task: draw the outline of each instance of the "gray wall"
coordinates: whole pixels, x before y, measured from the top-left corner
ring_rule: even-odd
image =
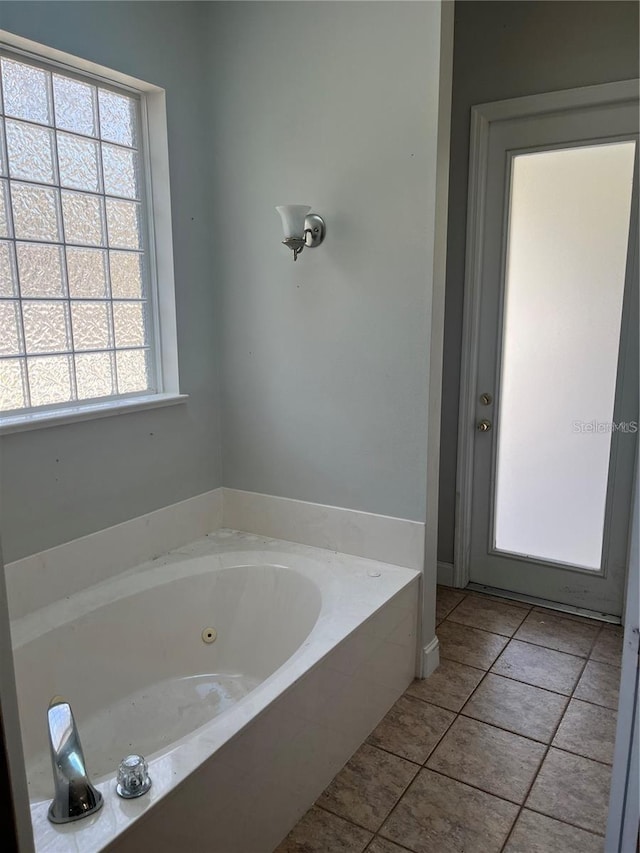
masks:
[[[217,342],[213,327],[216,310],[210,246],[210,199],[207,182],[211,158],[202,111],[208,109],[203,74],[208,3],[94,2],[1,2],[0,28],[97,62],[166,88],[169,138],[179,354],[182,390],[191,396],[186,405],[10,435],[2,438],[2,537],[6,562],[220,486],[220,417]]]
[[[428,360],[433,233],[439,45],[439,5],[409,2],[251,3],[214,3],[210,44],[215,212],[215,258],[224,288],[219,334],[223,348],[223,473],[226,486],[419,520],[425,518]],[[281,226],[274,204],[307,203],[327,219],[327,237],[323,247],[304,251],[295,264],[281,241]]]
[[[155,83],[167,89],[181,385],[192,396],[185,406],[11,435],[2,439],[2,537],[7,562],[220,485],[422,520],[425,516],[429,329],[433,244],[440,14],[438,4],[405,2],[129,3],[3,2],[0,6],[0,27]],[[329,235],[322,249],[305,251],[296,264],[283,246],[276,203],[307,202],[326,217]]]
[[[470,116],[471,105],[532,94],[638,77],[638,4],[634,2],[573,2],[547,2],[463,0],[455,8],[453,93],[451,142],[442,416],[438,554],[439,561],[453,562],[456,485],[456,465],[464,271]]]

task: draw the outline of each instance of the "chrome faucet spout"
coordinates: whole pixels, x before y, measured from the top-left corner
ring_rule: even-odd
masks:
[[[51,822],[58,824],[74,821],[88,816],[98,811],[103,806],[103,796],[92,784],[87,773],[84,756],[74,717],[69,703],[58,695],[51,700],[47,714],[50,747],[55,789],[54,798],[49,808],[48,817]]]

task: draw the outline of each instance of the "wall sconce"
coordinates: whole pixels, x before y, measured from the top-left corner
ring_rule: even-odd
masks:
[[[275,207],[281,217],[285,240],[281,241],[293,251],[293,260],[297,261],[297,256],[301,253],[304,247],[315,248],[323,242],[326,230],[325,222],[318,214],[310,213],[311,207],[304,205],[283,205]]]

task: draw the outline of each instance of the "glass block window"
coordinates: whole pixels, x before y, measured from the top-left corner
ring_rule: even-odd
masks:
[[[46,67],[16,55],[1,53],[0,58],[0,413],[155,392],[151,345],[151,325],[145,249],[144,174],[141,161],[140,101],[138,95],[105,87],[101,82],[68,75],[56,67]]]

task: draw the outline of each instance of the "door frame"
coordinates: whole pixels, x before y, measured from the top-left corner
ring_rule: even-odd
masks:
[[[637,770],[640,759],[640,724],[638,714],[640,698],[638,660],[640,640],[640,610],[638,604],[640,600],[640,454],[637,454],[635,470],[635,488],[632,518],[632,531],[630,544],[625,625],[617,724],[605,848],[609,853],[623,853],[634,849],[637,841],[640,816],[640,783]]]
[[[604,105],[638,101],[640,79],[632,79],[603,84],[534,95],[477,105],[471,108],[471,122],[467,216],[459,410],[454,545],[453,587],[465,588],[470,581],[471,526],[477,392],[476,381],[478,365],[480,334],[479,329],[484,231],[484,213],[487,187],[490,127],[492,123]]]

